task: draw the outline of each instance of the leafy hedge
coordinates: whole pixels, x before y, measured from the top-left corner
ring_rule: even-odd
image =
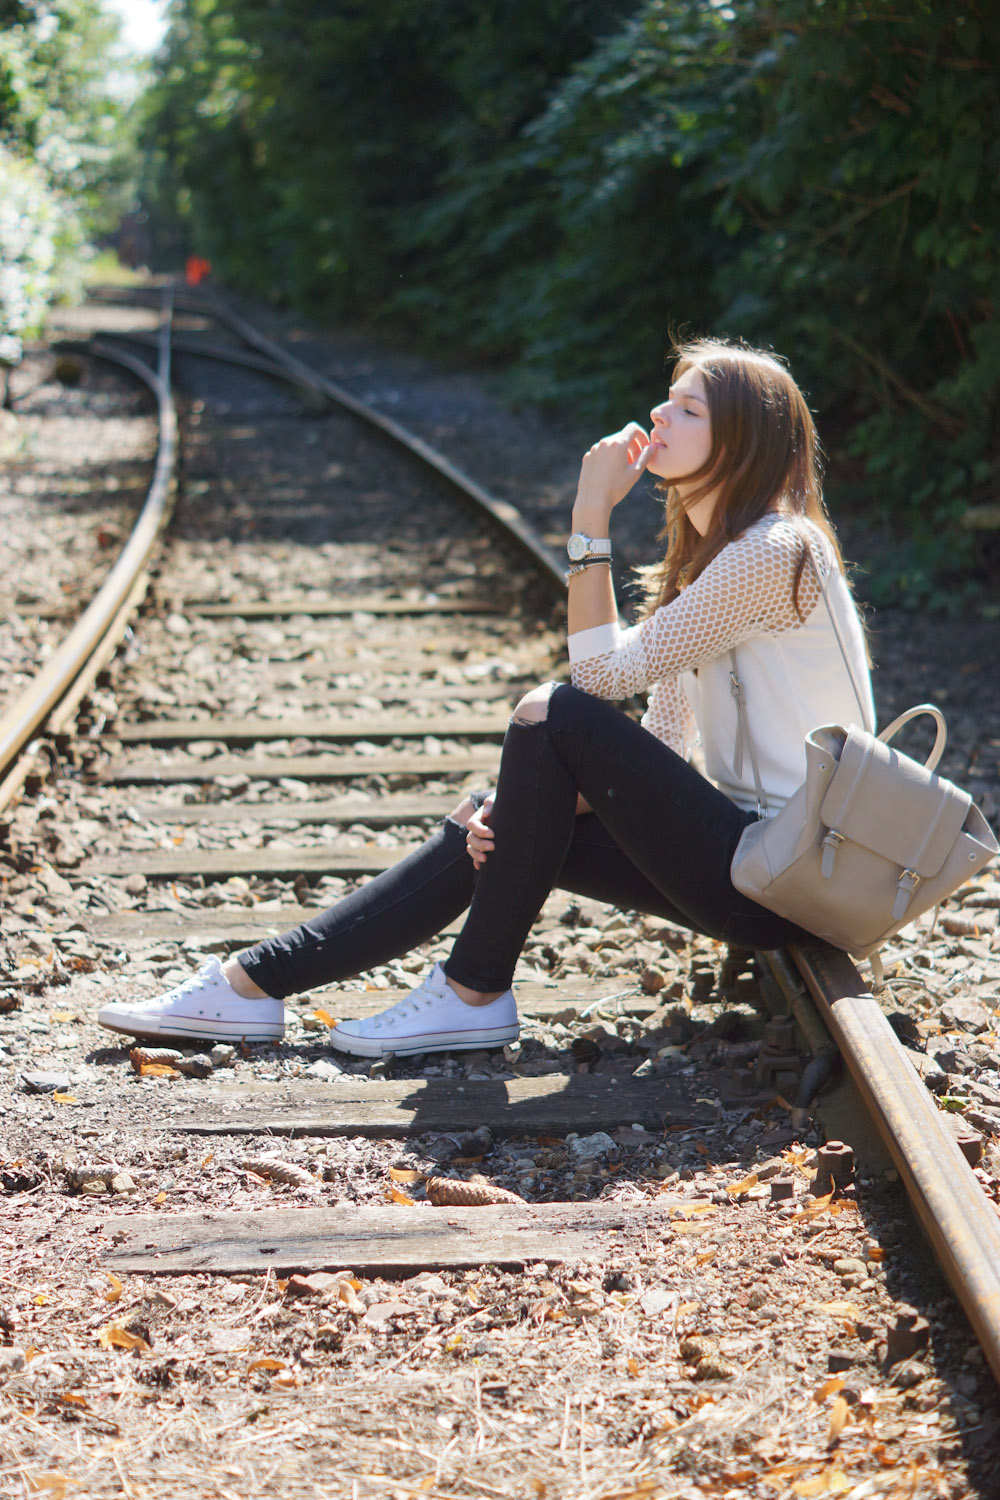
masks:
[[[83,242],[78,223],[52,190],[44,173],[37,165],[20,159],[0,145],[0,363],[15,365],[21,357],[23,338],[38,333],[49,305],[74,288],[73,265]]]
[[[21,340],[38,332],[49,304],[78,287],[89,236],[111,227],[119,211],[127,174],[122,153],[122,103],[109,84],[109,52],[119,29],[97,0],[0,0],[0,360],[14,364],[20,356]]]
[[[404,324],[430,343],[502,361],[516,393],[585,408],[599,420],[642,412],[659,388],[670,327],[742,335],[788,353],[835,441],[834,479],[899,539],[885,578],[915,602],[937,598],[941,576],[961,577],[976,561],[961,519],[968,506],[996,494],[1000,324],[997,306],[1000,10],[983,0],[949,8],[924,0],[742,0],[730,7],[708,0],[315,0],[175,0],[168,52],[149,102],[150,196],[233,281],[297,305]]]

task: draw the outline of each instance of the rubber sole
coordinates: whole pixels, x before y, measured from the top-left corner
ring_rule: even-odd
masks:
[[[245,1041],[249,1043],[280,1040],[284,1035],[284,1023],[264,1023],[252,1027],[240,1022],[228,1022],[220,1019],[208,1020],[202,1017],[173,1017],[168,1024],[154,1027],[142,1024],[139,1018],[129,1019],[128,1015],[115,1013],[112,1006],[100,1009],[97,1019],[100,1025],[113,1032],[147,1040],[176,1040],[185,1041],[200,1040],[230,1042]]]
[[[469,1030],[441,1033],[432,1033],[397,1039],[393,1041],[353,1036],[331,1028],[330,1043],[335,1050],[354,1056],[377,1058],[390,1055],[404,1056],[436,1051],[450,1051],[495,1049],[518,1039],[519,1027],[508,1027],[488,1028],[475,1034],[472,1040]]]

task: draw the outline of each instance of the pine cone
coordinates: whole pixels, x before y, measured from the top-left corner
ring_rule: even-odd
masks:
[[[136,1046],[130,1050],[129,1056],[134,1071],[139,1072],[142,1066],[150,1064],[168,1066],[176,1068],[185,1061],[184,1054],[174,1049],[162,1048],[151,1048]]]
[[[257,1158],[243,1160],[240,1165],[243,1169],[256,1175],[288,1186],[314,1188],[318,1186],[316,1179],[306,1170],[296,1164],[268,1158]]]
[[[517,1194],[486,1181],[471,1182],[445,1178],[430,1178],[426,1184],[426,1198],[436,1206],[484,1206],[494,1204],[524,1204],[525,1200]]]

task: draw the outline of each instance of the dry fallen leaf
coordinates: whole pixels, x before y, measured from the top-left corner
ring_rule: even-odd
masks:
[[[332,1027],[338,1024],[336,1020],[328,1011],[321,1007],[318,1007],[311,1012],[312,1016],[321,1021],[322,1024],[328,1027]]]
[[[60,1010],[51,1013],[50,1020],[59,1023],[64,1023],[74,1021],[78,1018],[74,1011],[64,1010]]]
[[[130,1352],[137,1349],[145,1351],[150,1347],[147,1341],[139,1335],[135,1334],[118,1324],[110,1323],[98,1332],[98,1342],[101,1347],[109,1350],[115,1348]]]
[[[828,1495],[835,1495],[851,1488],[851,1483],[840,1468],[828,1469],[822,1474],[813,1478],[796,1482],[791,1486],[793,1494],[807,1500]]]
[[[795,1213],[793,1217],[797,1220],[813,1218],[821,1214],[829,1209],[834,1196],[833,1191],[826,1195],[816,1199],[813,1204]]]
[[[167,1198],[167,1193],[161,1190],[152,1201],[154,1205],[162,1204]]]
[[[51,1097],[54,1102],[60,1104],[73,1104],[78,1102],[77,1097],[69,1093],[56,1090]]]
[[[366,1310],[365,1306],[358,1296],[355,1285],[348,1281],[344,1281],[339,1284],[338,1293],[339,1299],[347,1308],[353,1314],[363,1315]]]
[[[638,1378],[640,1371],[640,1367],[634,1357],[629,1357],[627,1364],[628,1373],[631,1378]]]
[[[114,1273],[105,1272],[111,1285],[104,1293],[104,1300],[109,1303],[117,1303],[120,1299],[123,1293],[123,1283]]]
[[[176,1069],[165,1064],[155,1063],[140,1063],[138,1070],[140,1077],[180,1078],[182,1074]]]
[[[261,1370],[269,1372],[277,1372],[286,1369],[286,1361],[271,1357],[263,1357],[251,1362],[248,1366],[248,1372],[257,1370]]]
[[[400,1205],[409,1206],[414,1206],[415,1200],[397,1188],[393,1187],[389,1187],[386,1191],[388,1199],[392,1202]]]
[[[79,1483],[57,1471],[45,1471],[32,1475],[25,1472],[24,1476],[30,1492],[46,1492],[54,1497],[54,1500],[62,1500],[69,1486]]]
[[[855,1322],[861,1317],[861,1312],[858,1306],[852,1302],[835,1300],[828,1302],[816,1304],[817,1310],[824,1312],[835,1318]]]
[[[389,1176],[394,1182],[408,1184],[416,1184],[426,1180],[426,1174],[413,1169],[389,1167]]]
[[[756,1172],[754,1172],[737,1182],[727,1185],[726,1189],[727,1193],[734,1197],[738,1197],[743,1195],[758,1184],[758,1177]]]
[[[841,1376],[834,1376],[825,1381],[813,1394],[812,1399],[817,1404],[823,1401],[833,1394],[837,1394],[844,1389],[846,1382]]]
[[[837,1441],[846,1423],[849,1412],[848,1402],[842,1395],[838,1395],[831,1410],[828,1431],[826,1441],[828,1447],[833,1446]]]

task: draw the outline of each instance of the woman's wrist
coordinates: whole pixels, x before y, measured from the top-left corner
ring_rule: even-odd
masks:
[[[582,501],[578,498],[572,509],[571,518],[571,528],[574,532],[581,531],[588,535],[604,537],[608,536],[613,507],[606,504],[602,505],[592,502]]]

